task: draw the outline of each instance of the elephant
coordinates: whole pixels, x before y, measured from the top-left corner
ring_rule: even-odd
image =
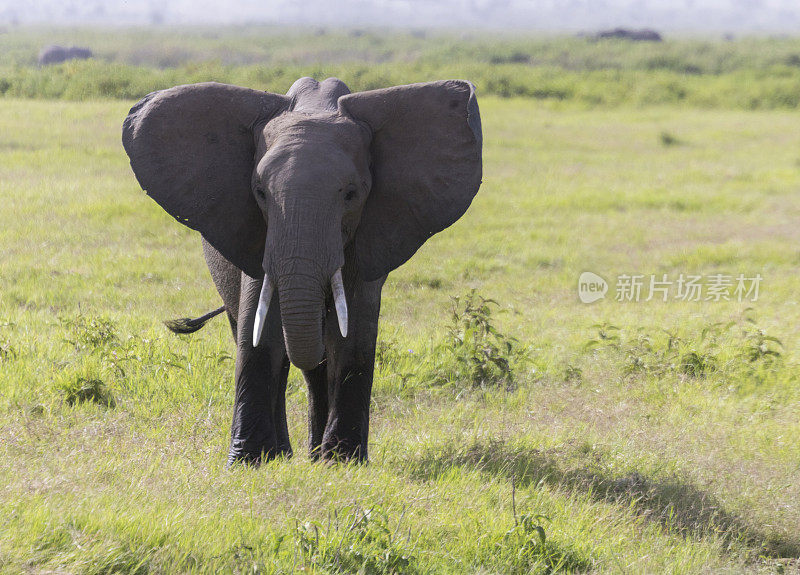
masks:
[[[83,47],[72,46],[66,47],[55,45],[49,45],[42,49],[39,54],[38,61],[39,65],[46,65],[60,63],[68,60],[77,59],[88,59],[94,57],[91,49]]]
[[[660,33],[651,29],[638,29],[616,28],[615,29],[600,31],[595,35],[595,39],[603,39],[614,38],[634,41],[655,42],[662,42],[663,39]]]
[[[240,462],[252,464],[292,454],[287,425],[285,393],[290,362],[302,371],[308,390],[308,441],[311,458],[338,461],[367,461],[370,406],[382,286],[388,273],[408,260],[428,238],[450,226],[466,212],[482,182],[482,129],[475,88],[470,82],[455,80],[420,83],[352,93],[341,80],[301,78],[284,95],[217,83],[182,85],[147,95],[133,107],[124,121],[122,141],[137,180],[146,193],[179,222],[201,233],[204,257],[224,307],[186,325],[190,332],[216,313],[226,311],[236,344],[235,395],[227,466]]]

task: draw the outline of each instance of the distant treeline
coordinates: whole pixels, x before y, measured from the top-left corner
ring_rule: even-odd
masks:
[[[617,39],[599,40],[588,37],[556,37],[412,32],[340,31],[302,31],[252,27],[209,30],[52,30],[12,29],[0,34],[0,96],[21,98],[80,99],[115,98],[136,99],[149,92],[177,84],[214,80],[283,93],[298,76],[338,76],[355,91],[442,78],[465,78],[475,83],[482,94],[571,102],[588,106],[673,104],[754,109],[800,107],[800,38],[746,38],[735,40],[668,39],[660,43],[640,43]],[[40,68],[35,61],[42,44],[53,43],[81,43],[92,48],[95,59]]]

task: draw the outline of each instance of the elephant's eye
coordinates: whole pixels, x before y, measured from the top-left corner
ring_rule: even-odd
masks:
[[[259,185],[260,186],[256,186],[255,191],[256,196],[262,201],[266,199],[266,193],[264,187]]]
[[[345,194],[345,201],[349,201],[355,198],[357,192],[356,187],[353,183],[347,187]]]

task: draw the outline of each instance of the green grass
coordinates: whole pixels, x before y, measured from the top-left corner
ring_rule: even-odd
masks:
[[[438,65],[445,61],[472,62],[497,65],[516,63],[576,70],[632,69],[647,71],[668,70],[693,75],[727,73],[742,69],[762,69],[774,66],[800,67],[800,38],[788,36],[765,37],[743,36],[734,40],[710,37],[668,35],[663,43],[621,41],[612,39],[597,41],[587,37],[560,35],[468,30],[326,29],[316,29],[250,25],[221,27],[141,27],[91,28],[18,26],[0,29],[0,66],[34,66],[41,47],[51,44],[90,46],[98,60],[166,69],[192,63],[217,62],[226,65],[266,65],[273,66],[330,64],[356,62],[376,64],[398,62],[424,62]]]
[[[504,573],[567,571],[628,573],[773,572],[800,568],[800,427],[798,267],[800,260],[800,118],[794,112],[658,107],[589,110],[577,105],[552,106],[526,99],[481,97],[485,142],[485,183],[467,215],[390,276],[384,291],[380,338],[383,351],[372,402],[370,465],[327,466],[309,461],[306,450],[306,392],[296,369],[290,375],[288,415],[296,456],[254,469],[224,470],[232,398],[233,348],[227,324],[219,318],[193,336],[173,336],[160,320],[205,312],[219,303],[203,261],[197,236],[176,223],[139,191],[120,143],[120,124],[132,102],[0,101],[0,513],[0,573],[48,573],[309,572]],[[613,278],[622,273],[665,274],[759,273],[764,277],[758,302],[615,302]],[[451,325],[451,298],[472,291],[497,301],[486,321],[500,333],[491,337],[472,314]],[[577,276],[588,269],[613,282],[607,299],[587,306],[577,299]],[[474,371],[474,356],[494,344],[486,357],[511,359],[512,381]],[[503,342],[513,337],[517,345],[509,355]]]
[[[555,105],[570,103],[589,108],[682,104],[701,108],[772,109],[797,109],[800,104],[800,38],[745,37],[735,40],[673,37],[662,43],[610,40],[596,41],[588,37],[536,36],[503,33],[366,30],[305,30],[255,26],[218,29],[162,28],[75,29],[22,27],[0,30],[0,97],[81,100],[112,98],[137,99],[152,91],[178,84],[214,80],[284,93],[296,78],[306,75],[320,79],[337,75],[356,91],[399,84],[449,78],[469,78],[482,94],[535,99]],[[88,45],[95,51],[94,60],[39,68],[35,62],[40,47],[52,43]]]

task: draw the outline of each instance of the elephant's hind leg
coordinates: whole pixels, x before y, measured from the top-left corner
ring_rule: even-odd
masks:
[[[239,310],[239,302],[241,291],[241,271],[225,258],[203,238],[202,243],[204,256],[215,286],[223,301],[231,327],[234,339],[237,340],[237,325]]]

